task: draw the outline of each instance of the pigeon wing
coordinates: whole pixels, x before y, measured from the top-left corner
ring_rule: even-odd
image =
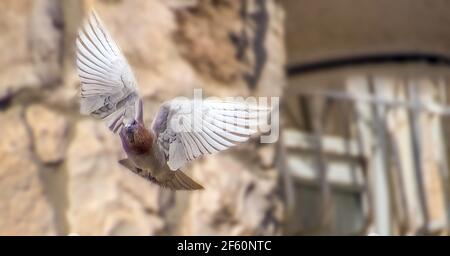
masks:
[[[158,147],[171,170],[178,170],[188,162],[198,158],[203,155],[212,154],[225,150],[239,143],[245,142],[252,134],[256,133],[256,129],[259,122],[267,117],[269,110],[267,109],[239,102],[217,101],[205,101],[199,102],[188,100],[172,100],[162,105],[159,110],[151,128],[156,137]]]
[[[81,83],[81,90],[80,113],[89,115],[99,119],[105,120],[110,130],[116,132],[121,128],[123,124],[129,122],[138,115],[137,111],[140,103],[136,80],[129,65],[116,44],[111,37],[97,14],[93,11],[79,32],[76,42],[76,63]]]

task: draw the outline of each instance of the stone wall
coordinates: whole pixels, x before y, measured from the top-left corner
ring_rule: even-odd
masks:
[[[102,123],[79,114],[78,98],[79,82],[74,67],[74,39],[83,16],[91,7],[95,8],[127,57],[135,72],[145,103],[147,125],[161,102],[176,96],[192,96],[193,88],[203,88],[205,96],[260,95],[279,96],[285,81],[283,67],[285,62],[284,47],[283,12],[275,0],[240,0],[159,1],[155,0],[116,1],[4,0],[0,2],[2,13],[0,20],[0,46],[4,50],[0,58],[0,121],[3,133],[0,139],[0,235],[64,235],[72,233],[84,235],[146,235],[169,234],[197,235],[216,234],[279,234],[283,215],[277,172],[274,167],[273,145],[259,145],[256,140],[221,154],[199,160],[188,168],[188,172],[207,189],[197,192],[173,192],[161,189],[136,176],[117,164],[117,160],[123,157],[118,138],[109,132]]]

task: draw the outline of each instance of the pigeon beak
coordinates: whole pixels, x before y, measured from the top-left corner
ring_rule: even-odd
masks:
[[[125,134],[128,140],[128,141],[133,142],[134,140],[134,128],[132,123],[127,123],[129,124],[125,124],[124,127]]]

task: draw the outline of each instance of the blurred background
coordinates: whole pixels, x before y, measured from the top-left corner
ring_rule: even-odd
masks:
[[[443,0],[344,0],[338,1],[308,0],[0,0],[0,125],[0,235],[355,235],[447,235],[450,227],[449,165],[449,124],[450,2]],[[194,88],[202,88],[205,96],[280,96],[280,138],[276,144],[259,144],[257,139],[217,155],[203,158],[190,165],[186,171],[206,189],[194,192],[173,192],[160,189],[121,167],[116,161],[124,157],[118,137],[109,132],[103,123],[79,114],[79,82],[75,68],[74,45],[77,31],[85,15],[91,8],[95,9],[133,67],[144,100],[146,123],[150,122],[160,103],[176,96],[192,97]]]

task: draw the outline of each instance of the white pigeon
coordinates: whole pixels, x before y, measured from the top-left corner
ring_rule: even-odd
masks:
[[[247,140],[255,132],[261,116],[267,117],[268,108],[263,108],[237,101],[187,100],[171,100],[162,104],[149,129],[145,127],[143,120],[143,108],[136,80],[127,61],[110,35],[96,13],[93,10],[90,16],[80,30],[76,43],[76,62],[81,83],[81,91],[80,112],[98,119],[105,120],[109,129],[115,133],[119,132],[123,147],[128,157],[118,162],[135,173],[161,186],[176,190],[194,190],[204,188],[180,170],[187,163],[204,155],[217,153]]]

